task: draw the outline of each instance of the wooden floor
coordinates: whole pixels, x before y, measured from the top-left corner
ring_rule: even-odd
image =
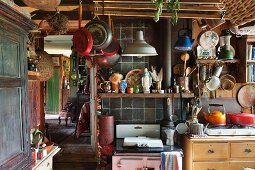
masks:
[[[58,120],[46,120],[46,124],[47,122],[49,127],[48,130],[48,134],[52,136],[50,137],[53,139],[59,142],[57,143],[61,149],[61,151],[53,157],[53,169],[56,170],[95,170],[97,165],[95,157],[95,153],[92,149],[91,145],[90,144],[90,135],[83,133],[79,139],[74,139],[74,137],[75,123],[68,123],[68,127],[66,127],[61,123],[58,127]],[[56,139],[53,135],[57,136],[59,140],[59,135],[57,135],[58,131],[60,132],[62,136],[66,135],[61,133],[65,132],[69,132],[68,133],[63,139],[62,137],[60,141]],[[74,133],[70,133],[70,129],[72,129]],[[67,130],[63,129],[65,128],[69,130]],[[64,120],[63,123],[64,125]]]

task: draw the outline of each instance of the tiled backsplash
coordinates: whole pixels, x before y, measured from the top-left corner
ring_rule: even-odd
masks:
[[[149,98],[104,98],[102,101],[102,114],[107,115],[114,115],[117,123],[158,123],[163,117],[163,112],[162,99]],[[151,26],[154,21],[147,23],[149,22],[136,21],[132,20],[123,22],[121,20],[115,22],[113,34],[116,36],[120,43],[122,50],[126,47],[127,43],[133,42],[135,38],[136,31],[142,30],[143,32],[145,41],[153,46],[153,26]],[[119,61],[113,68],[113,72],[118,72],[124,75],[124,79],[126,74],[130,71],[134,69],[140,69],[149,68],[151,63],[150,57],[143,57],[139,58],[135,56],[131,57],[132,56],[122,56]]]

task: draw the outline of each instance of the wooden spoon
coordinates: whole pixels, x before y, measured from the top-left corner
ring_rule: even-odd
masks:
[[[184,78],[186,76],[186,72],[185,74],[186,70],[186,65],[187,59],[188,61],[190,57],[188,53],[186,52],[184,53],[180,56],[180,57],[183,62],[184,60],[184,69],[183,74],[184,72]]]
[[[192,69],[190,68],[192,67],[187,67],[185,71],[185,76],[188,76],[190,73]]]

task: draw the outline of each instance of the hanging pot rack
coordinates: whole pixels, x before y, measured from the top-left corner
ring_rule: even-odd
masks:
[[[156,8],[155,9],[155,5],[152,1],[146,0],[137,0],[139,1],[133,0],[94,0],[95,4],[95,15],[121,16],[144,17],[154,17]],[[185,0],[180,2],[180,8],[178,13],[178,17],[181,18],[190,18],[199,19],[203,18],[210,19],[221,19],[222,17],[222,13],[227,11],[224,7],[224,4],[218,0],[213,0],[209,2],[205,0],[197,1]],[[163,12],[161,16],[160,17],[164,18],[168,18],[172,16],[172,14],[168,12],[166,12],[166,8],[163,8]],[[228,19],[228,16],[225,16],[224,19]]]

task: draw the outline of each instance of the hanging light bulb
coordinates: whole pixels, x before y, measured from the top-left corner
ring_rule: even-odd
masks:
[[[133,43],[129,43],[122,54],[122,56],[135,56],[139,57],[146,56],[154,56],[158,55],[155,48],[147,43],[144,39],[143,32],[141,31],[137,31],[136,34],[136,38]]]

